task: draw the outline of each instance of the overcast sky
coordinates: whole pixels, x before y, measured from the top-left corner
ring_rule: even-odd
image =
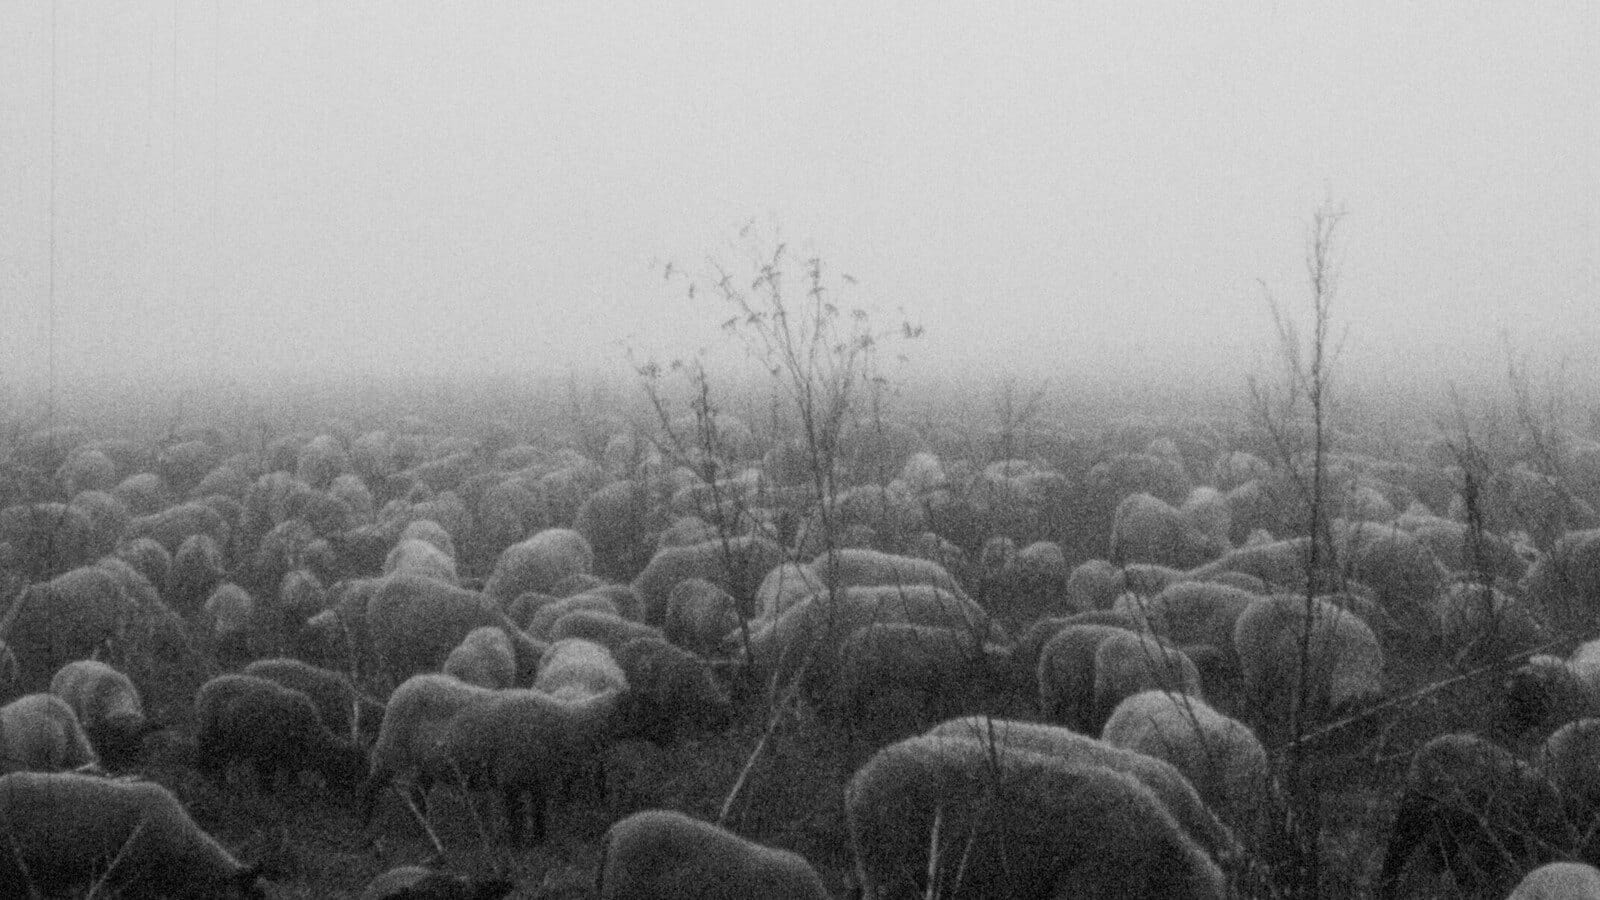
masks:
[[[724,310],[702,291],[692,298],[660,268],[722,257],[749,219],[856,278],[859,297],[891,322],[898,306],[928,330],[911,352],[914,367],[1071,378],[1224,375],[1253,370],[1272,345],[1263,281],[1293,315],[1304,314],[1303,238],[1309,215],[1328,198],[1345,205],[1337,320],[1348,332],[1345,363],[1357,372],[1445,377],[1503,364],[1502,333],[1519,349],[1592,367],[1600,339],[1600,6],[1591,2],[1347,4],[1241,3],[495,3],[299,2],[57,3],[53,132],[51,3],[8,4],[0,53],[0,372],[27,380],[47,371],[52,133],[55,147],[55,356],[60,381],[145,369],[249,378],[271,370],[352,373],[619,370],[623,345],[669,357],[715,341]]]

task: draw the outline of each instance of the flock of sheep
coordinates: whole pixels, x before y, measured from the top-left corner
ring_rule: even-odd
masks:
[[[617,808],[610,787],[619,744],[665,747],[727,734],[736,721],[802,704],[848,745],[852,771],[842,789],[856,891],[868,898],[1140,896],[1222,898],[1274,883],[1270,837],[1293,811],[1281,779],[1289,748],[1379,743],[1398,715],[1396,663],[1426,657],[1466,670],[1498,665],[1505,682],[1478,732],[1431,735],[1412,756],[1374,889],[1389,896],[1435,889],[1485,897],[1600,897],[1600,642],[1590,644],[1600,590],[1600,443],[1571,436],[1557,478],[1533,459],[1510,459],[1487,480],[1467,479],[1438,443],[1382,451],[1337,434],[1318,501],[1328,526],[1313,539],[1305,456],[1279,452],[1283,435],[1207,424],[1134,422],[1050,444],[1033,457],[979,464],[950,437],[895,425],[848,434],[824,498],[802,445],[757,440],[747,423],[723,416],[711,448],[666,448],[622,427],[587,451],[498,427],[465,438],[416,419],[365,432],[343,423],[254,445],[206,427],[147,443],[54,427],[0,444],[0,672],[8,702],[0,710],[0,887],[7,896],[107,888],[129,896],[264,897],[276,874],[267,858],[248,866],[201,828],[173,790],[137,774],[159,734],[180,734],[189,768],[214,782],[267,792],[309,775],[374,828],[407,820],[428,833],[436,787],[492,798],[502,837],[515,848],[547,841],[553,800],[581,797]],[[828,880],[804,858],[674,810],[648,809],[618,818],[605,833],[593,886],[602,898],[828,898]],[[518,885],[407,865],[376,878],[362,897],[497,897]],[[147,716],[141,680],[186,665],[205,675],[179,710]]]

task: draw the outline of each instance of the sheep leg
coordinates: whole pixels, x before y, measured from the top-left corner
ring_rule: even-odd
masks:
[[[1380,876],[1380,897],[1397,897],[1400,877],[1405,866],[1420,844],[1427,840],[1433,824],[1434,812],[1434,802],[1429,798],[1408,792],[1402,801],[1394,823],[1386,850],[1384,863]],[[1428,854],[1429,861],[1433,862],[1433,854]]]

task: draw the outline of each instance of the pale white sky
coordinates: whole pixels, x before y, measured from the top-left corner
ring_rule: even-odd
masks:
[[[723,309],[662,280],[652,261],[690,263],[719,252],[752,216],[854,277],[887,321],[897,306],[928,327],[913,364],[990,375],[1002,367],[1055,379],[1235,375],[1270,351],[1270,322],[1256,280],[1264,280],[1293,313],[1303,310],[1302,238],[1307,217],[1328,196],[1346,204],[1339,324],[1349,329],[1346,363],[1358,373],[1453,377],[1474,367],[1501,368],[1501,331],[1519,348],[1585,363],[1600,349],[1600,6],[1589,2],[1348,4],[1126,3],[350,3],[191,0],[175,3],[57,3],[55,355],[59,380],[142,369],[249,377],[266,372],[535,372],[621,368],[620,341],[667,357],[716,340]],[[32,380],[45,371],[48,328],[51,4],[16,0],[0,35],[0,374]]]

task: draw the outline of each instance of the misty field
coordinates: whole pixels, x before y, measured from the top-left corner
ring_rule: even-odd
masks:
[[[244,862],[261,862],[268,897],[356,896],[372,877],[403,863],[511,880],[513,897],[593,897],[605,829],[638,809],[672,808],[806,858],[835,897],[859,888],[844,787],[877,751],[961,714],[1057,722],[1097,735],[1116,698],[1139,688],[1180,689],[1155,665],[1114,697],[1040,699],[1051,635],[1088,621],[1162,636],[1161,646],[1201,661],[1194,697],[1251,728],[1268,751],[1257,793],[1208,798],[1239,844],[1214,860],[1235,895],[1374,895],[1415,751],[1438,734],[1477,733],[1531,762],[1549,734],[1596,707],[1563,708],[1512,689],[1529,653],[1565,655],[1594,631],[1587,542],[1600,500],[1600,435],[1516,381],[1503,407],[1464,397],[1434,414],[1418,399],[1310,411],[1260,388],[1231,406],[1142,409],[1025,384],[854,396],[829,433],[776,393],[720,384],[701,368],[641,369],[637,383],[369,385],[267,398],[228,411],[221,394],[150,395],[129,411],[54,418],[20,407],[7,419],[0,519],[12,666],[6,700],[47,688],[55,668],[89,652],[132,676],[153,726],[135,753],[107,767],[166,785],[201,825]],[[622,589],[635,606],[621,611],[697,650],[732,701],[730,718],[645,741],[618,721],[601,754],[608,788],[603,798],[584,780],[551,782],[545,839],[508,845],[495,795],[436,786],[425,809],[430,835],[393,790],[382,790],[368,826],[356,796],[311,773],[258,785],[245,771],[197,772],[195,694],[206,680],[255,658],[296,655],[351,675],[360,695],[381,703],[404,674],[447,665],[442,656],[391,665],[350,620],[333,643],[315,623],[352,615],[350,598],[408,573],[394,546],[417,533],[445,543],[450,590],[489,601],[539,646],[579,624],[539,612]],[[772,644],[779,609],[844,601],[825,588],[781,599],[736,549],[755,542],[849,584],[916,584],[828,567],[828,559],[919,560],[989,620],[958,681],[936,667],[845,678],[873,661],[840,655],[850,631],[822,630],[808,646]],[[1412,895],[1501,894],[1538,861],[1588,857],[1589,807],[1565,798],[1579,841],[1506,843],[1503,820],[1481,833],[1451,805],[1492,807],[1492,798],[1445,798],[1391,888]],[[47,585],[107,555],[133,560],[149,593],[106,633],[53,632]],[[1380,655],[1361,663],[1245,644],[1242,608],[1276,599],[1310,621],[1325,609],[1347,618]],[[574,571],[534,589],[504,588],[517,546],[554,529],[576,529],[591,550]],[[728,604],[707,637],[664,601],[688,570],[658,578],[651,560],[685,547],[704,550],[702,572]],[[1207,592],[1243,599],[1218,629],[1176,599]],[[958,875],[937,884],[878,885],[889,896],[976,896]],[[223,582],[241,586],[254,604],[241,624],[206,602]],[[1448,857],[1453,874],[1427,872],[1433,828],[1472,849]],[[184,548],[199,534],[219,534],[220,558],[208,568]],[[804,655],[793,679],[774,669],[770,653]],[[1004,894],[1050,896],[1050,886],[1008,884]],[[367,751],[378,729],[370,720],[358,738]],[[1277,707],[1290,683],[1314,684]],[[937,630],[970,637],[970,620]],[[1331,687],[1307,672],[1331,664]]]

